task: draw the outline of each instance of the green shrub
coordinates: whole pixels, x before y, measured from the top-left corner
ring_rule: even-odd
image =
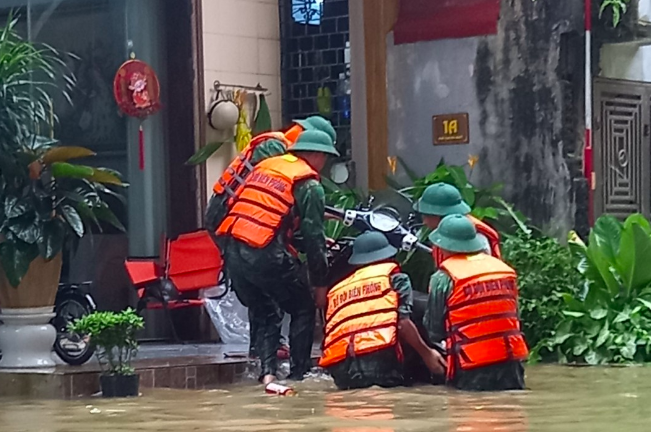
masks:
[[[563,318],[562,310],[563,304],[562,295],[566,293],[576,294],[584,284],[584,278],[577,269],[579,259],[566,247],[559,244],[557,240],[540,234],[534,235],[520,234],[505,236],[502,243],[503,259],[517,271],[520,297],[520,312],[523,330],[528,344],[533,348],[532,361],[539,360],[537,346],[542,342],[553,336],[555,327]],[[546,359],[551,359],[551,353],[544,352]]]
[[[137,354],[138,346],[136,338],[136,332],[144,327],[144,319],[130,308],[119,313],[109,312],[96,312],[83,317],[70,325],[70,331],[89,336],[91,344],[97,349],[96,354],[104,373],[108,375],[131,375],[135,373],[130,363]]]

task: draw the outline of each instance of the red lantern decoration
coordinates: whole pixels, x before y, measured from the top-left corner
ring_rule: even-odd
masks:
[[[142,126],[142,122],[149,116],[156,113],[161,109],[160,97],[160,88],[159,81],[155,73],[149,65],[142,61],[133,59],[124,63],[117,71],[114,81],[114,96],[119,109],[128,116],[140,119],[139,132],[139,166],[140,170],[144,170],[144,135]]]

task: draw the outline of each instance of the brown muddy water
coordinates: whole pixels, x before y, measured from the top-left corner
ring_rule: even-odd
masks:
[[[421,387],[386,390],[377,388],[358,391],[341,392],[327,379],[311,379],[297,385],[299,395],[295,397],[277,397],[264,394],[261,386],[253,384],[242,385],[225,390],[202,391],[148,390],[137,400],[104,400],[99,398],[69,401],[46,401],[0,400],[0,432],[28,432],[171,431],[231,431],[238,432],[261,431],[392,432],[412,431],[483,432],[499,431],[512,432],[536,431],[610,432],[651,430],[651,367],[617,368],[573,368],[557,366],[539,366],[527,368],[528,391],[493,394],[462,393],[441,387]]]

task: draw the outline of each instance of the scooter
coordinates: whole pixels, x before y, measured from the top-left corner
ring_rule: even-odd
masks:
[[[55,316],[50,323],[55,328],[57,333],[54,345],[54,350],[63,361],[70,365],[81,365],[87,362],[94,353],[94,349],[87,336],[68,331],[68,325],[76,320],[97,310],[96,304],[90,292],[92,288],[92,281],[83,283],[60,283],[55,302]]]

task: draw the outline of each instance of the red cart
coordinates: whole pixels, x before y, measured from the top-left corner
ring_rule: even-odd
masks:
[[[204,301],[199,295],[201,290],[213,288],[220,286],[224,288],[218,297],[225,295],[228,290],[223,270],[223,260],[219,250],[206,230],[183,234],[174,239],[164,239],[161,243],[162,249],[159,257],[149,257],[145,258],[129,257],[124,263],[131,282],[138,292],[138,313],[145,309],[164,309],[169,320],[175,339],[178,338],[171,319],[170,310],[188,307],[204,306]]]

